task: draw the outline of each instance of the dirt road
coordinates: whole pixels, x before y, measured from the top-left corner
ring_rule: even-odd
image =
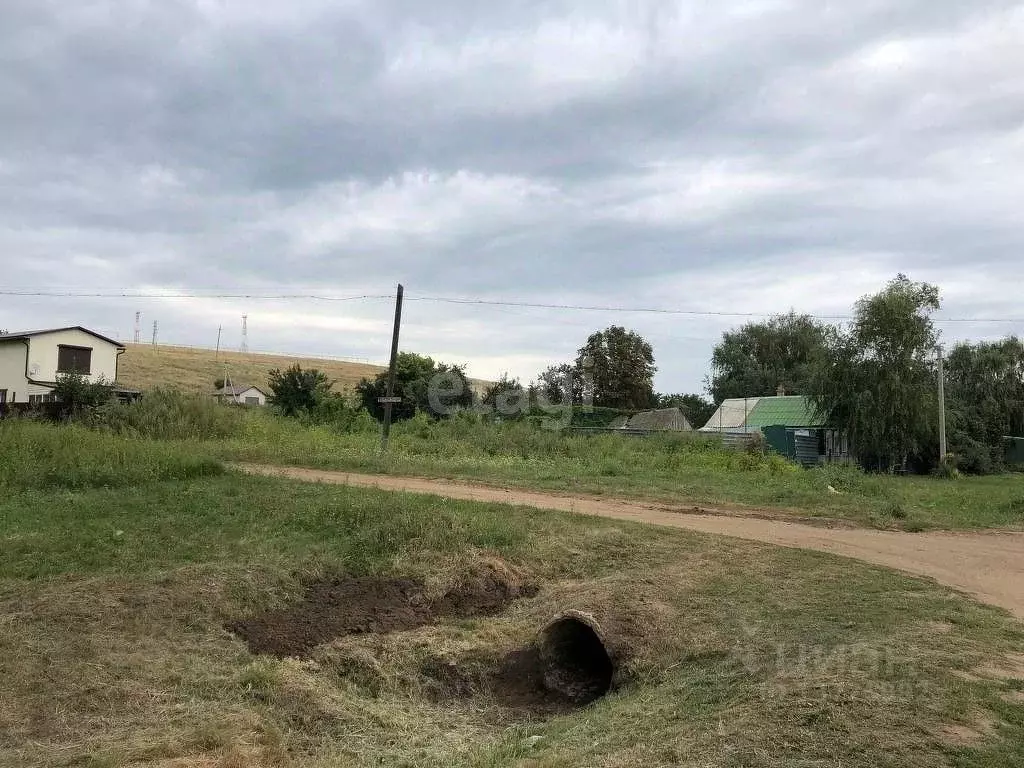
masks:
[[[998,532],[972,533],[931,532],[916,534],[861,529],[829,528],[774,519],[763,519],[748,514],[732,515],[719,510],[694,510],[693,506],[675,508],[661,504],[593,497],[581,497],[438,480],[252,465],[236,465],[244,472],[309,481],[422,493],[456,499],[513,504],[692,530],[773,544],[781,546],[824,551],[928,577],[1007,610],[1024,620],[1024,533]]]

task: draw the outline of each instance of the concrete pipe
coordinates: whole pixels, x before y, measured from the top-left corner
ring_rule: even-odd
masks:
[[[573,610],[560,614],[545,626],[539,636],[539,653],[545,687],[566,697],[578,705],[588,704],[604,696],[612,687],[616,672],[615,656],[595,618],[589,614]]]

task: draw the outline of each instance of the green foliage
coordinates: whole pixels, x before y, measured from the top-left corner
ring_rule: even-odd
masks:
[[[1006,453],[1005,437],[1024,435],[1024,344],[1014,336],[998,342],[973,344],[963,343],[954,347],[946,362],[946,384],[949,443],[956,456],[957,468],[969,473],[988,473],[1004,470]]]
[[[529,391],[530,403],[537,407],[558,406],[570,406],[575,403],[581,403],[584,395],[583,388],[583,380],[573,365],[567,364],[561,364],[555,366],[551,366],[537,376],[537,380],[530,386]]]
[[[317,369],[304,369],[297,363],[283,372],[278,369],[271,370],[268,376],[268,385],[272,394],[270,399],[271,403],[279,408],[284,415],[291,416],[314,409],[319,401],[328,394],[332,386],[326,375]]]
[[[935,286],[910,281],[905,275],[898,275],[881,293],[858,300],[852,325],[849,329],[833,329],[827,336],[825,356],[816,368],[811,384],[811,398],[830,423],[847,432],[855,454],[865,467],[881,471],[908,468],[920,471],[932,467],[937,458],[936,443],[937,408],[935,391],[937,384],[933,360],[937,338],[930,315],[940,307],[939,292]]]
[[[722,340],[714,350],[712,360],[712,372],[707,388],[715,403],[731,398],[759,397],[776,395],[780,386],[789,394],[808,394],[814,368],[823,353],[827,328],[812,317],[791,313],[775,316],[765,322],[747,324],[739,329],[725,333]]]
[[[61,415],[65,417],[79,414],[110,402],[113,397],[113,388],[111,384],[101,377],[96,382],[90,382],[89,378],[80,373],[59,374],[53,393],[54,397],[60,404]]]
[[[438,363],[429,357],[403,351],[397,355],[394,397],[402,397],[402,402],[392,406],[392,420],[396,422],[412,418],[419,412],[438,417],[446,417],[472,406],[474,396],[463,366]],[[372,381],[364,379],[355,387],[364,409],[376,419],[383,420],[384,406],[378,401],[387,394],[388,372],[383,372]]]
[[[225,407],[209,396],[191,395],[168,389],[155,389],[146,393],[141,399],[129,404],[113,402],[96,409],[81,421],[85,424],[121,435],[166,440],[210,439],[227,438],[241,434],[244,425],[240,409]]]
[[[618,326],[612,326],[602,331],[592,334],[583,347],[579,349],[575,365],[575,374],[583,383],[583,397],[597,407],[614,408],[626,410],[642,410],[651,407],[655,402],[653,387],[653,376],[656,371],[652,346],[637,333]]]
[[[54,425],[26,419],[0,420],[0,487],[8,491],[31,489],[48,491],[56,488],[71,489],[103,487],[125,487],[156,480],[187,479],[219,474],[224,470],[220,462],[203,455],[194,444],[132,440],[73,424]]]
[[[699,395],[695,394],[671,394],[657,396],[657,408],[679,408],[693,427],[699,429],[704,426],[716,411],[716,404]]]
[[[635,412],[612,408],[593,407],[585,409],[581,408],[574,409],[571,418],[571,426],[582,428],[608,428],[618,419],[631,416]]]
[[[507,372],[496,382],[490,385],[485,389],[481,402],[486,409],[503,419],[523,417],[530,409],[530,397],[527,391],[517,379],[509,379]]]

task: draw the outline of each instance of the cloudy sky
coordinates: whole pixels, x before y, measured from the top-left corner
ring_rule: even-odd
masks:
[[[660,391],[700,390],[716,338],[750,314],[790,310],[837,316],[900,271],[943,287],[943,318],[1018,319],[999,323],[942,323],[946,341],[1024,333],[1024,219],[1024,3],[995,0],[705,0],[510,0],[504,3],[436,0],[0,0],[0,329],[82,324],[129,340],[139,310],[147,338],[156,319],[162,342],[212,346],[223,324],[225,347],[240,344],[240,315],[248,313],[251,349],[385,360],[393,308],[388,299],[216,298],[220,295],[352,297],[390,295],[400,280],[408,289],[403,348],[466,364],[474,377],[495,377],[504,370],[528,380],[546,365],[571,358],[590,332],[614,323],[637,329],[655,346]],[[438,303],[425,297],[668,310],[705,314],[665,314]],[[11,295],[13,293],[142,293],[147,299]]]

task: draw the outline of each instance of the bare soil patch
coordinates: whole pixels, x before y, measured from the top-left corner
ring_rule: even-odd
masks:
[[[430,658],[419,668],[424,680],[424,693],[434,704],[485,696],[506,709],[510,709],[533,718],[544,718],[568,713],[592,702],[574,699],[558,691],[550,689],[545,683],[545,667],[538,648],[532,646],[513,651],[500,659],[475,657],[451,661]]]
[[[227,629],[243,639],[253,653],[287,657],[306,657],[314,647],[336,638],[356,634],[399,632],[425,626],[443,618],[461,618],[495,615],[516,598],[536,595],[536,586],[512,584],[494,570],[486,575],[457,586],[435,599],[428,598],[426,585],[419,579],[339,576],[309,584],[303,599],[298,603],[228,624]]]

